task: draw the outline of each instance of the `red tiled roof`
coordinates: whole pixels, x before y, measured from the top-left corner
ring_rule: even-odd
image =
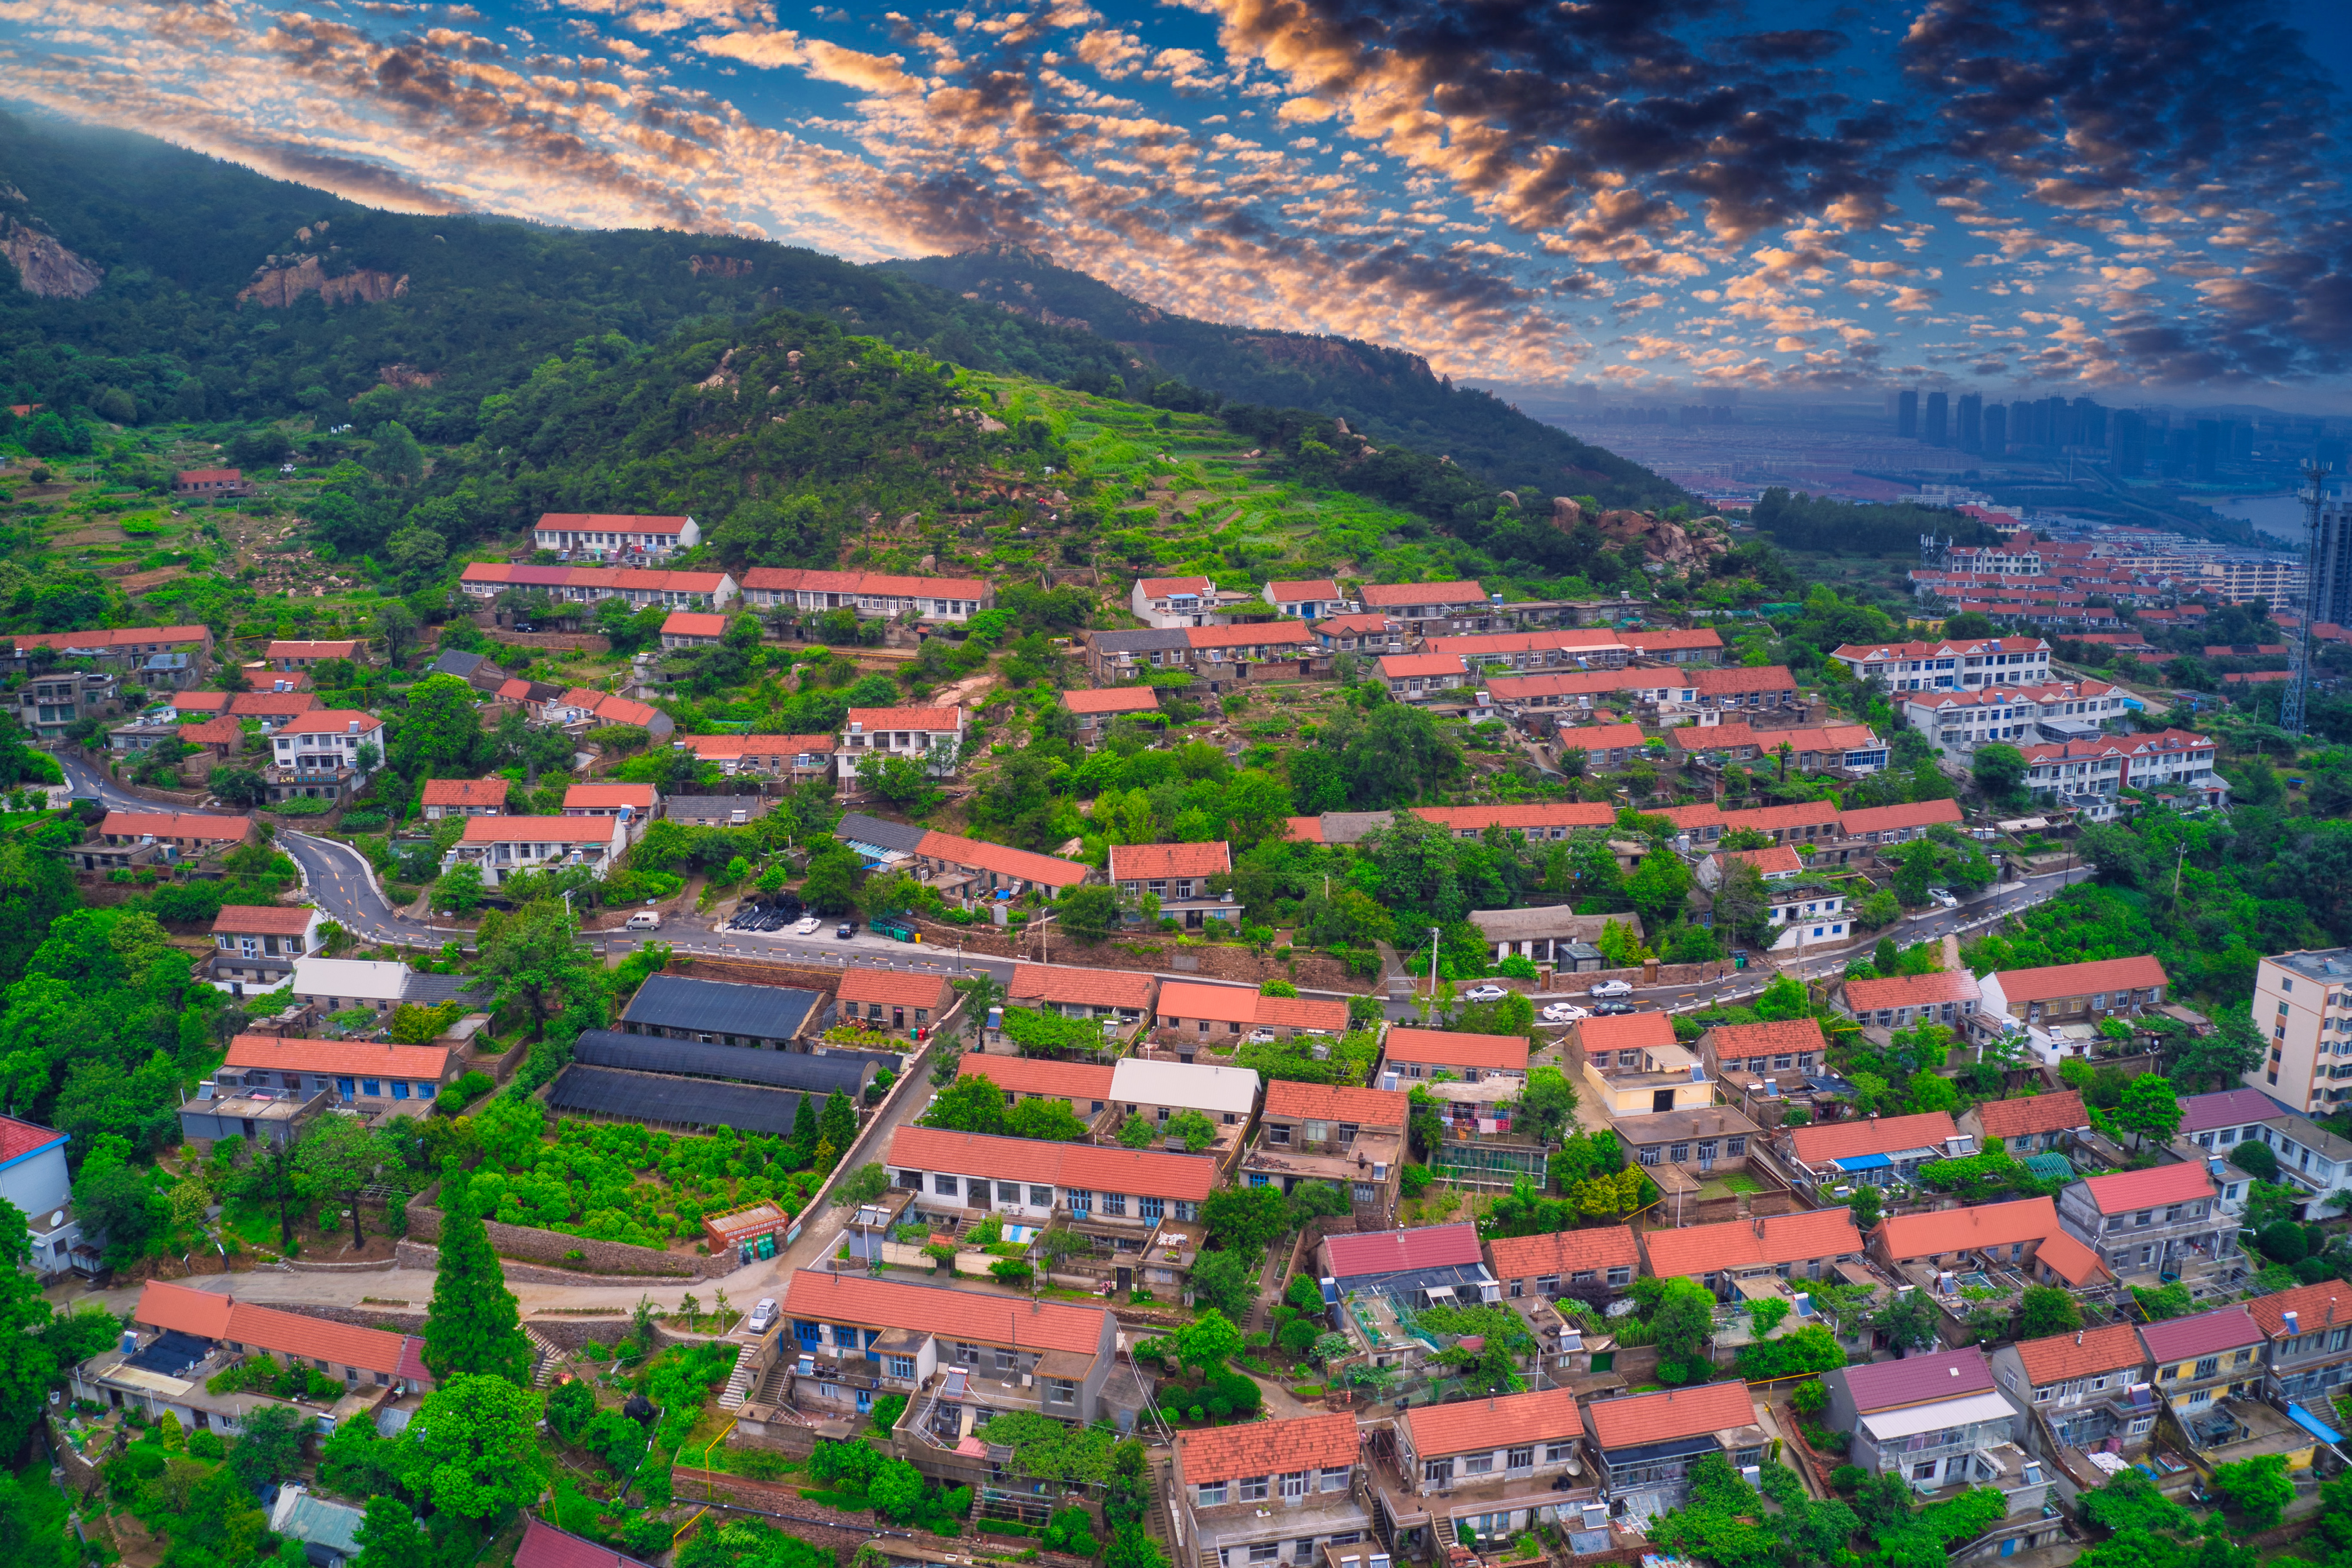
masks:
[[[1722,648],[1724,645],[1718,632],[1711,627],[1696,627],[1622,632],[1615,635],[1626,645],[1647,654],[1698,648]]]
[[[609,817],[525,816],[500,816],[467,817],[460,842],[469,844],[509,842],[609,842],[618,831],[617,819]]]
[[[1486,1245],[1493,1273],[1501,1280],[1556,1275],[1565,1281],[1577,1271],[1589,1270],[1601,1274],[1615,1267],[1638,1268],[1640,1251],[1632,1229],[1622,1224],[1514,1237],[1491,1238]]]
[[[983,1076],[999,1088],[1020,1095],[1035,1095],[1089,1101],[1108,1101],[1114,1070],[1108,1065],[991,1055],[967,1051],[959,1058],[959,1079]]]
[[[236,934],[302,935],[320,911],[308,906],[223,906],[210,928],[211,931]]]
[[[1898,1261],[2044,1238],[2059,1229],[2053,1201],[2044,1195],[2023,1200],[1887,1216],[1873,1233],[1889,1258]]]
[[[425,805],[458,806],[503,805],[506,799],[509,780],[494,776],[478,779],[436,779],[427,781],[423,786],[421,804]]]
[[[1881,1010],[1933,1005],[1977,999],[1980,994],[1977,980],[1965,971],[1937,972],[1924,974],[1845,981],[1843,990],[1847,1005],[1857,1016]]]
[[[1825,1051],[1827,1043],[1817,1020],[1808,1018],[1741,1025],[1718,1025],[1711,1030],[1713,1047],[1719,1062],[1739,1061],[1755,1056]]]
[[[536,526],[541,529],[568,531],[603,531],[680,533],[691,518],[675,515],[631,514],[579,514],[549,512],[541,515]]]
[[[213,482],[234,482],[241,479],[241,469],[232,468],[204,468],[176,471],[174,478],[178,483]]]
[[[1971,1347],[1963,1350],[1911,1355],[1900,1360],[1848,1367],[1844,1373],[1847,1388],[1858,1412],[1867,1414],[1993,1392],[1994,1383],[1989,1364],[1980,1350]]]
[[[1077,885],[1086,879],[1091,868],[1083,864],[932,830],[925,834],[916,851],[919,855],[961,866],[974,867],[1057,889]]]
[[[1747,1384],[1739,1381],[1727,1381],[1647,1394],[1595,1401],[1583,1408],[1597,1447],[1605,1451],[1695,1437],[1758,1425],[1757,1415]]]
[[[1254,1021],[1262,1026],[1317,1030],[1337,1034],[1346,1030],[1348,1020],[1347,1003],[1335,999],[1309,998],[1287,998],[1260,995],[1257,999]]]
[[[1286,599],[1295,601],[1339,599],[1341,595],[1337,582],[1328,579],[1267,583],[1265,586],[1277,601]]]
[[[1948,799],[1910,803],[1843,812],[1839,819],[1842,831],[1850,836],[1931,826],[1937,823],[1959,824],[1963,819],[1957,800]]]
[[[2128,1212],[2151,1205],[2214,1197],[2215,1191],[2202,1161],[2191,1161],[2088,1177],[2084,1184],[2102,1215]]]
[[[2264,1329],[2243,1304],[2233,1304],[2196,1315],[2139,1325],[2138,1332],[2155,1362],[2168,1363],[2208,1354],[2222,1350],[2261,1343],[2266,1337]]]
[[[1045,965],[1017,963],[1006,994],[1013,1002],[1042,1001],[1050,1003],[1150,1010],[1159,980],[1150,973],[1108,970],[1058,968]]]
[[[778,735],[742,735],[720,734],[683,736],[677,739],[701,760],[714,760],[730,757],[763,756],[789,756],[810,752],[830,756],[839,745],[835,736],[828,734]]]
[[[1195,982],[1163,981],[1155,1011],[1163,1017],[1208,1020],[1213,1022],[1250,1024],[1256,1020],[1259,994],[1244,987],[1208,984]]]
[[[2045,1237],[2034,1254],[2037,1262],[2073,1288],[2081,1289],[2113,1275],[2097,1252],[2063,1228]]]
[[[1210,578],[1196,577],[1141,578],[1137,584],[1147,598],[1189,594],[1198,595],[1213,595],[1216,586]]]
[[[1381,1275],[1451,1266],[1475,1266],[1484,1261],[1475,1224],[1458,1223],[1402,1230],[1335,1235],[1325,1238],[1324,1246],[1334,1278],[1345,1279]]]
[[[1587,1053],[1627,1049],[1653,1049],[1676,1044],[1671,1015],[1660,1011],[1590,1017],[1577,1024],[1578,1039]]]
[[[237,720],[233,717],[225,715],[209,720],[182,726],[176,737],[184,743],[194,745],[231,745],[242,743],[243,731]]]
[[[961,707],[910,706],[886,708],[851,708],[846,710],[845,723],[862,726],[867,731],[905,730],[911,731],[952,731],[961,727]]]
[[[450,1052],[448,1047],[244,1034],[233,1037],[223,1066],[241,1069],[293,1070],[318,1074],[439,1081],[448,1069]]]
[[[1202,843],[1114,845],[1109,847],[1109,878],[1114,881],[1172,878],[1201,878],[1229,873],[1232,868],[1230,844],[1223,840]]]
[[[2143,1366],[2147,1354],[2131,1323],[2118,1323],[2018,1343],[2016,1350],[2030,1385],[2038,1387],[2105,1372]]]
[[[656,787],[650,784],[575,784],[567,787],[562,803],[564,809],[635,807],[640,813],[650,812],[656,804]]]
[[[2151,955],[2137,955],[2129,957],[1996,973],[2005,999],[2012,1004],[2162,986],[2170,983],[2160,963]]]
[[[1806,864],[1793,847],[1786,845],[1777,845],[1763,848],[1718,852],[1726,864],[1742,863],[1754,866],[1760,875],[1768,876],[1783,874],[1793,875],[1801,871]]]
[[[1292,840],[1302,843],[1325,843],[1321,816],[1314,816],[1288,817],[1285,819],[1286,834]]]
[[[2298,1313],[2297,1334],[2308,1333],[2319,1329],[2352,1324],[2352,1284],[2332,1279],[2257,1297],[2247,1307],[2265,1332],[2274,1338],[2286,1337],[2284,1313],[2291,1310]]]
[[[1312,1468],[1347,1468],[1356,1461],[1360,1442],[1354,1415],[1344,1412],[1332,1413],[1253,1423],[1179,1434],[1174,1442],[1183,1484],[1195,1485]]]
[[[954,994],[946,976],[851,966],[842,973],[837,997],[842,1002],[879,1003],[887,1005],[943,1009]]]
[[[233,1296],[196,1290],[170,1282],[152,1281],[145,1286],[134,1312],[134,1321],[152,1326],[344,1366],[393,1374],[400,1370],[404,1335],[341,1323],[234,1300]]]
[[[660,629],[662,635],[718,637],[725,634],[730,619],[726,615],[675,611],[667,616]]]
[[[1157,689],[1146,686],[1075,689],[1060,693],[1065,707],[1073,713],[1092,714],[1157,710],[1160,706]]]
[[[1609,751],[1643,746],[1648,737],[1639,724],[1621,723],[1612,725],[1564,726],[1558,731],[1559,745],[1589,751]]]
[[[264,658],[350,658],[362,646],[359,641],[349,639],[329,640],[274,640],[267,645]]]
[[[166,1281],[149,1281],[133,1309],[132,1321],[161,1329],[173,1330],[206,1339],[226,1338],[233,1298]]]
[[[1366,584],[1361,593],[1361,599],[1368,609],[1384,606],[1408,607],[1485,601],[1486,592],[1477,582],[1458,580],[1450,582],[1407,584]]]
[[[1986,1139],[2002,1139],[2089,1127],[2090,1123],[2080,1091],[2066,1089],[2053,1093],[1985,1101],[1976,1108]]]
[[[526,1533],[513,1558],[513,1568],[646,1568],[640,1560],[624,1556],[611,1549],[562,1531],[526,1512]]]
[[[188,691],[173,694],[169,700],[174,710],[180,713],[202,712],[226,713],[232,694],[225,691]]]
[[[1392,679],[1455,675],[1466,675],[1467,668],[1460,657],[1450,653],[1383,654],[1378,660],[1381,675],[1386,679]]]
[[[1269,1117],[1351,1122],[1369,1127],[1403,1127],[1409,1115],[1410,1096],[1403,1092],[1276,1079],[1266,1084],[1263,1113]]]
[[[1566,670],[1520,676],[1496,675],[1486,682],[1491,696],[1502,700],[1514,700],[1540,696],[1597,695],[1648,687],[1662,671],[1627,668],[1614,671]]]
[[[384,726],[383,720],[366,712],[344,710],[305,710],[292,718],[279,732],[288,735],[357,733],[369,736]]]
[[[1312,634],[1307,623],[1292,620],[1261,620],[1218,626],[1184,628],[1188,647],[1196,649],[1246,647],[1263,644],[1281,646],[1305,645],[1312,640]]]
[[[740,583],[745,589],[824,591],[865,595],[978,600],[986,596],[987,585],[981,581],[853,571],[848,572],[775,568],[752,568],[745,573]]]
[[[1831,1161],[1943,1144],[1958,1134],[1951,1115],[1942,1111],[1899,1116],[1859,1118],[1793,1129],[1790,1133],[1794,1155],[1806,1165],[1818,1166]]]
[[[898,1128],[891,1140],[887,1163],[895,1167],[971,1175],[1013,1178],[1061,1186],[1192,1201],[1203,1200],[1216,1184],[1217,1168],[1213,1158],[1163,1152],[964,1133],[909,1125]]]
[[[1414,1453],[1422,1458],[1570,1439],[1581,1429],[1574,1392],[1562,1387],[1477,1400],[1415,1406],[1404,1416]]]
[[[1553,827],[1604,827],[1615,824],[1615,810],[1602,803],[1554,803],[1537,805],[1500,805],[1417,808],[1412,815],[1458,833],[1466,830],[1482,831],[1489,826],[1507,831]]]
[[[151,836],[157,838],[190,838],[217,841],[244,840],[253,830],[249,818],[194,813],[110,811],[99,826],[101,836],[116,837]]]
[[[1788,667],[1779,666],[1755,667],[1703,668],[1691,670],[1688,675],[1689,687],[1703,695],[1717,696],[1793,689],[1797,684]]]
[[[792,1317],[937,1332],[947,1323],[982,1342],[1093,1354],[1100,1351],[1108,1309],[1038,1300],[989,1296],[911,1283],[813,1270],[798,1270],[789,1279],[782,1310]]]
[[[1863,1250],[1863,1239],[1853,1222],[1850,1210],[1838,1206],[1793,1214],[1647,1232],[1641,1237],[1654,1275],[1662,1278],[1701,1275],[1732,1268],[1765,1266],[1836,1257]]]
[[[1456,1066],[1501,1070],[1524,1071],[1528,1066],[1528,1044],[1527,1037],[1392,1026],[1386,1037],[1385,1055],[1388,1059],[1446,1066]]]
[[[1315,622],[1314,630],[1322,635],[1354,636],[1386,633],[1398,629],[1394,622],[1384,615],[1369,612],[1359,612],[1340,616],[1323,617]]]
[[[36,1151],[66,1142],[68,1134],[8,1117],[0,1117],[0,1164],[10,1163]]]

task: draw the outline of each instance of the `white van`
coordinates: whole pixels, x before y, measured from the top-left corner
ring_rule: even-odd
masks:
[[[641,910],[631,915],[625,924],[625,929],[632,931],[655,931],[660,929],[661,920],[657,912],[650,910]]]

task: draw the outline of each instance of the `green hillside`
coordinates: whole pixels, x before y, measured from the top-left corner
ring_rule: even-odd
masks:
[[[1338,417],[1378,441],[1402,441],[1476,468],[1496,485],[1543,495],[1592,493],[1610,504],[1660,507],[1692,500],[1678,487],[1639,466],[1534,419],[1484,391],[1456,388],[1434,374],[1420,355],[1347,338],[1223,325],[1157,310],[1087,276],[1013,247],[991,247],[957,255],[879,264],[880,269],[923,280],[958,295],[971,294],[1035,320],[1087,328],[1150,363],[1146,376],[1178,379],[1238,402],[1307,408]]]
[[[1410,355],[1349,341],[1254,333],[1165,317],[1139,336],[1132,319],[1153,313],[1089,279],[1019,258],[967,257],[905,266],[859,267],[816,252],[754,240],[651,230],[578,231],[499,219],[386,213],[143,137],[0,117],[0,237],[62,246],[68,284],[89,292],[31,293],[15,275],[0,276],[0,363],[10,401],[129,425],[308,417],[320,431],[356,418],[367,429],[383,413],[352,405],[373,388],[397,387],[400,417],[426,443],[457,445],[476,437],[482,397],[516,387],[548,356],[609,334],[645,346],[695,321],[740,321],[782,307],[822,317],[849,331],[971,369],[1025,375],[1087,391],[1124,390],[1160,405],[1192,410],[1222,400],[1307,409],[1475,468],[1490,482],[1539,494],[1591,494],[1612,504],[1662,504],[1687,498],[1646,470],[1525,418],[1486,395],[1449,389]],[[1003,309],[997,287],[972,287],[973,268],[1017,264],[1073,312],[1102,318],[1098,331]],[[1304,344],[1314,368],[1285,359]]]

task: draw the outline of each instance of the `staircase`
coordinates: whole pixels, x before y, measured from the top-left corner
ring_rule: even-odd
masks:
[[[536,1389],[543,1389],[551,1382],[557,1363],[563,1359],[563,1352],[526,1323],[524,1332],[533,1350],[533,1363],[530,1384]]]
[[[747,1402],[754,1373],[754,1361],[761,1347],[761,1341],[753,1340],[740,1347],[736,1363],[719,1397],[719,1407],[723,1410],[737,1410]]]
[[[1460,1544],[1454,1519],[1433,1509],[1433,1532],[1439,1555],[1443,1555],[1446,1548]]]

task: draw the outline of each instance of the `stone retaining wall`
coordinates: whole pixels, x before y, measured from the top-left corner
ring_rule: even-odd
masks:
[[[801,1489],[790,1481],[764,1482],[746,1477],[679,1465],[671,1470],[673,1496],[679,1503],[730,1506],[780,1517],[796,1527],[792,1532],[822,1545],[838,1545],[886,1536],[931,1552],[969,1554],[974,1544],[973,1536],[940,1537],[923,1531],[881,1526],[870,1515],[845,1513],[801,1496]],[[1046,1568],[1093,1568],[1092,1560],[1037,1549],[1036,1563]],[[1026,1548],[1038,1547],[1034,1537],[1004,1537],[997,1539]]]
[[[561,1278],[542,1282],[575,1284],[614,1283],[647,1279],[662,1282],[688,1283],[732,1272],[736,1265],[731,1253],[724,1258],[676,1253],[485,1219],[485,1228],[493,1249],[501,1258],[550,1266]],[[442,1213],[433,1204],[441,1184],[436,1182],[410,1199],[405,1206],[409,1227],[403,1244],[438,1242]]]
[[[708,980],[795,988],[819,992],[829,997],[837,995],[843,972],[841,968],[827,968],[782,962],[696,954],[673,955],[665,972]]]

